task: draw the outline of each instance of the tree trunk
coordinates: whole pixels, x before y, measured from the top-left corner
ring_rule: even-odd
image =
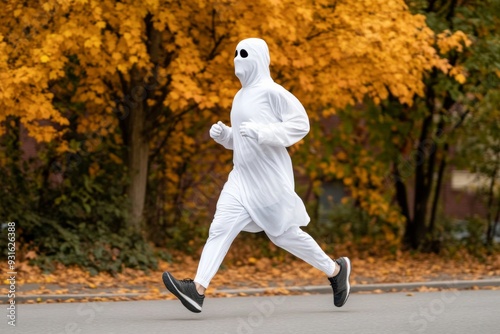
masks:
[[[128,148],[127,157],[127,162],[129,178],[129,185],[127,191],[129,202],[129,222],[128,227],[137,233],[141,233],[141,226],[144,218],[144,214],[149,166],[149,134],[154,126],[154,117],[161,112],[167,87],[159,87],[157,82],[158,70],[161,59],[161,34],[153,27],[152,16],[148,15],[145,19],[148,40],[147,47],[151,60],[155,66],[152,73],[152,77],[147,77],[147,73],[140,71],[134,66],[130,72],[130,85],[125,84],[122,76],[122,85],[126,99],[128,116],[125,112],[125,117],[120,119],[122,128],[124,132],[124,141]],[[151,107],[146,103],[147,98],[154,97],[148,92],[160,89],[165,91],[158,99],[155,106]],[[149,82],[146,78],[151,78],[153,82]]]
[[[493,204],[495,195],[494,192],[496,180],[497,172],[496,168],[491,179],[489,190],[488,189],[487,218],[486,216],[487,223],[486,244],[491,246],[495,232],[496,222],[494,222],[495,216],[493,212]]]
[[[441,161],[439,166],[438,173],[435,190],[434,196],[432,204],[431,215],[430,219],[428,232],[432,235],[434,232],[435,226],[435,222],[437,210],[437,207],[439,203],[440,190],[441,190],[444,175],[444,171],[446,166],[446,160],[445,156],[448,152],[447,145],[445,145],[444,155]]]
[[[442,153],[442,158],[439,164],[434,195],[431,206],[431,214],[428,228],[428,232],[431,242],[434,243],[434,236],[435,222],[440,193],[447,161],[446,159],[449,151],[449,144],[444,142]],[[436,163],[438,145],[439,139],[441,139],[444,133],[445,122],[443,114],[441,117],[437,127],[433,144],[433,151],[432,151],[428,167],[428,176],[431,180],[433,179],[435,163]],[[443,106],[446,110],[450,110],[452,107],[454,102],[448,93],[444,101]],[[432,181],[429,190],[432,189]]]
[[[494,238],[496,234],[497,228],[498,223],[500,219],[500,200],[497,204],[497,208],[496,213],[494,217],[494,221],[492,224],[492,233],[490,245],[494,244],[493,243]]]
[[[413,214],[413,225],[411,230],[407,232],[411,234],[405,239],[411,242],[406,246],[410,246],[413,249],[418,249],[424,240],[426,233],[426,220],[428,200],[430,191],[429,190],[432,183],[432,175],[426,175],[425,164],[427,157],[426,143],[428,134],[432,125],[432,116],[432,108],[428,108],[431,112],[424,120],[418,146],[417,157],[415,162],[415,181],[414,185],[415,191]],[[432,99],[434,94],[429,94],[428,99]]]
[[[134,67],[131,72],[131,94],[134,102],[130,104],[130,113],[127,119],[127,134],[128,152],[127,161],[129,177],[129,184],[127,192],[130,203],[129,210],[129,227],[136,232],[140,232],[145,201],[148,170],[149,146],[148,140],[145,135],[146,113],[143,94],[145,93],[144,82],[138,70]]]
[[[396,200],[401,210],[402,215],[406,218],[406,224],[405,231],[403,239],[403,244],[409,248],[413,243],[414,228],[414,224],[409,210],[407,192],[406,186],[403,180],[402,180],[397,163],[394,167],[394,180],[396,192]]]

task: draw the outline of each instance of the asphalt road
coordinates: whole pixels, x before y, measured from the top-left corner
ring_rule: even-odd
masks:
[[[215,333],[219,334],[290,333],[470,333],[478,334],[500,333],[500,290],[446,291],[427,293],[397,293],[375,294],[352,294],[344,308],[334,308],[331,295],[219,298],[206,298],[203,313],[194,314],[186,310],[179,301],[149,301],[93,303],[23,304],[16,307],[16,328],[7,324],[8,318],[1,316],[0,333],[64,334],[89,333],[123,334],[132,333],[146,334],[161,333]],[[5,303],[1,308],[7,313]]]

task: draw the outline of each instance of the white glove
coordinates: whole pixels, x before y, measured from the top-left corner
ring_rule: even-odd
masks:
[[[224,136],[229,129],[229,127],[224,124],[224,123],[220,121],[217,123],[212,125],[212,126],[209,133],[211,138],[216,139],[217,139],[222,136]]]
[[[254,139],[258,139],[258,133],[259,125],[256,123],[252,121],[248,122],[245,122],[241,123],[240,128],[240,134],[245,137],[253,138]]]

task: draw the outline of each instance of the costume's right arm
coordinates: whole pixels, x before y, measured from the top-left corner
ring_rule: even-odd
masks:
[[[218,125],[220,125],[222,129],[221,135],[213,139],[218,143],[222,145],[227,149],[233,150],[233,132],[232,128],[227,126],[221,122],[218,122]]]

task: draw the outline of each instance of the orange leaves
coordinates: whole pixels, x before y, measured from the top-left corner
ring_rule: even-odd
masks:
[[[437,35],[438,40],[437,42],[439,50],[441,54],[445,54],[451,50],[455,50],[458,52],[462,52],[464,46],[469,47],[473,42],[468,38],[466,34],[461,31],[457,31],[452,34],[449,30],[445,30],[445,31]]]
[[[343,183],[347,186],[349,187],[353,185],[353,179],[349,177],[345,177],[344,179],[343,177]]]
[[[415,94],[422,94],[422,76],[424,72],[436,66],[445,71],[447,70],[446,62],[439,58],[433,46],[435,34],[425,25],[425,17],[411,14],[403,0],[393,1],[370,1],[356,2],[338,1],[333,16],[326,10],[318,10],[315,23],[322,23],[315,26],[312,31],[322,29],[311,34],[309,29],[303,29],[305,36],[297,38],[302,41],[308,36],[310,40],[305,47],[314,60],[314,66],[306,71],[306,75],[315,75],[313,85],[319,96],[312,96],[306,93],[310,88],[306,85],[301,99],[311,99],[310,103],[326,104],[331,103],[339,109],[349,103],[360,101],[366,94],[376,101],[386,100],[389,91],[403,103],[411,104]],[[291,63],[299,70],[304,67],[301,61]],[[334,60],[334,62],[324,61],[328,59]]]
[[[464,46],[468,47],[473,43],[466,34],[461,31],[457,31],[452,34],[449,30],[445,30],[445,31],[437,35],[437,44],[440,54],[446,54],[452,50],[459,52],[463,52]],[[449,69],[449,75],[455,78],[455,80],[461,84],[465,83],[466,79],[466,74],[464,68],[461,66],[456,66],[450,69],[449,65],[446,69],[441,70],[446,73]]]
[[[455,80],[461,84],[465,83],[466,79],[466,71],[464,67],[459,65],[455,65],[449,72],[448,75],[455,78]]]
[[[91,49],[96,48],[100,48],[101,44],[101,40],[97,36],[93,36],[89,38],[84,42],[84,47],[87,48]]]
[[[18,4],[13,13],[4,9],[0,10],[1,19],[5,24],[0,27],[0,34],[2,38],[0,45],[0,79],[2,86],[0,90],[3,96],[0,100],[0,121],[9,115],[19,116],[23,124],[27,129],[30,135],[39,141],[49,141],[57,137],[59,133],[51,126],[57,124],[64,125],[69,123],[52,104],[53,93],[48,90],[50,80],[58,79],[64,75],[63,67],[65,58],[60,52],[60,44],[64,38],[53,31],[41,28],[49,19],[50,14],[44,14],[44,9],[31,8],[27,5]],[[23,11],[22,21],[16,23],[9,18],[15,16],[19,10]],[[54,4],[45,4],[45,10],[51,9]],[[42,119],[49,121],[41,123]],[[30,33],[26,33],[28,26]]]
[[[45,55],[42,55],[40,58],[40,62],[42,63],[46,63],[50,60],[49,56]]]
[[[303,17],[306,21],[312,22],[313,20],[313,16],[314,14],[312,9],[304,7],[298,7],[297,9],[297,13]]]
[[[15,52],[21,52],[25,57],[14,70],[22,71],[22,65],[38,77],[39,87],[46,87],[66,74],[62,69],[69,63],[66,54],[76,55],[81,72],[86,74],[81,85],[105,80],[109,83],[102,97],[87,99],[83,94],[73,100],[83,102],[96,113],[104,112],[110,94],[127,94],[120,91],[118,72],[127,80],[133,67],[140,71],[152,71],[152,59],[171,59],[168,67],[159,69],[164,73],[159,80],[164,85],[168,76],[172,79],[170,92],[164,104],[177,111],[183,110],[194,103],[202,109],[211,109],[222,105],[226,113],[238,84],[232,69],[232,53],[238,39],[251,35],[262,36],[268,41],[271,51],[273,73],[278,74],[277,81],[291,87],[309,111],[321,109],[330,116],[337,109],[361,100],[367,95],[376,101],[386,100],[389,91],[404,103],[411,103],[413,95],[422,93],[422,73],[434,66],[447,70],[446,64],[438,58],[433,45],[434,35],[426,26],[423,17],[411,14],[403,0],[385,1],[379,0],[356,2],[338,1],[334,10],[321,1],[313,3],[290,1],[272,3],[265,1],[250,3],[230,0],[209,5],[193,0],[186,5],[157,0],[149,0],[142,4],[108,0],[99,2],[61,4],[51,1],[41,5],[20,5],[13,10],[12,16],[19,15],[21,9],[32,16],[29,24],[36,26],[50,23],[50,28],[37,30],[38,35]],[[468,43],[465,35],[442,33],[437,40],[442,51]],[[158,49],[153,52],[149,45],[151,36],[143,22],[148,10],[161,39]],[[11,30],[0,31],[4,35],[14,29],[21,37],[23,27],[12,26]],[[465,73],[457,73],[454,77],[463,83]],[[5,97],[13,98],[16,94],[2,92]],[[30,94],[38,94],[41,88],[34,88]],[[21,85],[33,85],[31,80]],[[16,91],[24,91],[23,87],[17,87]],[[222,36],[221,43],[214,44]]]
[[[466,80],[466,78],[464,74],[460,73],[455,76],[456,81],[460,83],[460,84],[464,84]]]

